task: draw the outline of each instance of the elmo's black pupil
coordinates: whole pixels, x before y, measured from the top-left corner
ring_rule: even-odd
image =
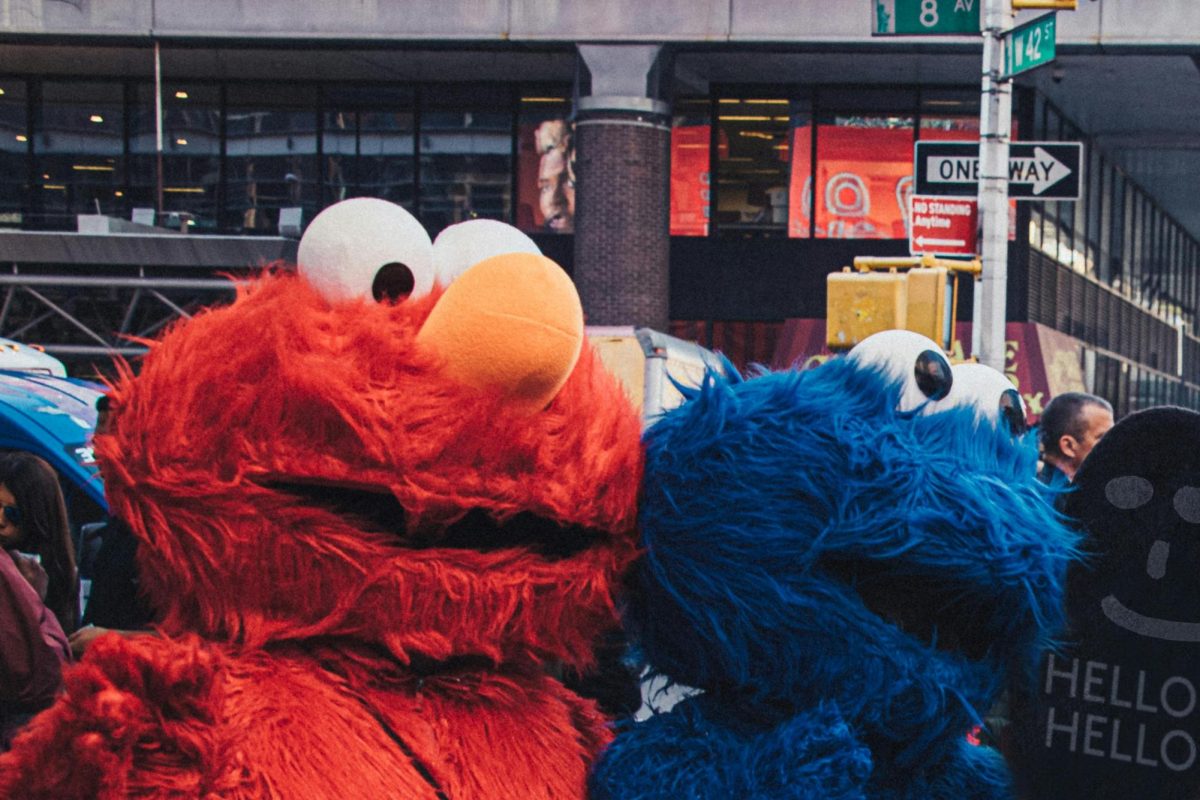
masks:
[[[392,262],[382,266],[376,273],[372,286],[372,295],[377,302],[389,301],[394,302],[402,300],[411,294],[415,285],[415,279],[410,269],[404,264],[397,262]]]
[[[943,398],[949,393],[952,383],[952,374],[949,363],[943,356],[930,350],[925,350],[917,358],[914,369],[914,375],[918,387],[923,394],[931,400],[939,400]]]

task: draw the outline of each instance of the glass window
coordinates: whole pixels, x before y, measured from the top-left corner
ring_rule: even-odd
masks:
[[[1112,402],[1116,399],[1118,374],[1117,364],[1115,360],[1101,354],[1097,353],[1095,357],[1096,367],[1095,380],[1092,392]]]
[[[1172,299],[1177,309],[1186,303],[1186,292],[1185,265],[1187,257],[1187,235],[1179,226],[1174,226],[1172,262]]]
[[[1183,307],[1186,308],[1188,320],[1193,331],[1195,331],[1196,321],[1196,282],[1196,270],[1200,269],[1200,264],[1196,258],[1197,247],[1195,240],[1188,239],[1184,244],[1183,279]]]
[[[1075,271],[1086,274],[1094,274],[1094,264],[1090,263],[1088,256],[1087,223],[1087,208],[1088,202],[1087,185],[1085,181],[1082,187],[1083,191],[1080,200],[1065,203],[1072,232],[1071,250],[1069,263]],[[1086,181],[1087,177],[1085,164],[1085,173],[1082,177]]]
[[[322,111],[322,157],[324,161],[322,200],[322,205],[327,205],[359,195],[358,186],[359,111],[345,108],[335,101],[331,103],[332,110]]]
[[[1162,219],[1157,207],[1150,203],[1148,208],[1151,222],[1149,232],[1147,270],[1145,277],[1148,295],[1152,311],[1156,312],[1160,310],[1162,299],[1162,285],[1163,275],[1162,254],[1163,234]]]
[[[816,236],[823,238],[867,238],[906,239],[906,210],[912,190],[912,172],[914,121],[911,116],[837,114],[822,117],[817,129],[817,175],[815,183],[816,215]]]
[[[1103,165],[1098,148],[1085,146],[1085,155],[1089,164],[1085,174],[1084,199],[1079,202],[1087,204],[1083,210],[1086,214],[1085,233],[1086,244],[1085,251],[1087,273],[1093,277],[1097,275],[1101,221],[1103,206]]]
[[[1130,374],[1130,364],[1126,361],[1121,361],[1118,383],[1118,391],[1116,407],[1118,411],[1118,417],[1124,416],[1134,410],[1130,395],[1131,395],[1130,388],[1133,378]]]
[[[1031,248],[1038,251],[1042,251],[1042,242],[1041,240],[1043,227],[1042,222],[1042,218],[1039,204],[1034,203],[1030,203],[1029,229],[1028,230],[1029,244]]]
[[[0,225],[21,225],[27,200],[29,138],[26,88],[24,82],[16,80],[0,80]]]
[[[1112,250],[1113,230],[1113,221],[1118,207],[1114,189],[1114,178],[1115,172],[1111,164],[1101,158],[1098,185],[1100,209],[1099,222],[1097,234],[1097,277],[1101,282],[1112,285],[1113,280]]]
[[[1168,221],[1167,228],[1166,259],[1165,258],[1166,272],[1165,289],[1167,296],[1172,321],[1177,319],[1179,310],[1177,301],[1180,297],[1179,272],[1179,230],[1172,221]]]
[[[1147,214],[1146,239],[1142,278],[1144,300],[1153,310],[1157,310],[1160,292],[1158,283],[1160,279],[1159,250],[1161,230],[1156,208],[1147,200],[1146,210]]]
[[[793,109],[790,131],[791,175],[789,190],[789,238],[807,238],[811,235],[813,198],[812,163],[814,157],[811,114],[809,110]]]
[[[415,211],[415,156],[415,120],[412,91],[379,87],[339,87],[327,93],[322,128],[322,143],[324,186],[322,201],[326,205],[352,197],[362,196],[382,198]]]
[[[517,208],[516,223],[520,229],[531,232],[572,233],[574,228],[575,202],[575,163],[574,130],[568,96],[564,92],[554,93],[529,92],[521,97],[518,124]]]
[[[1163,269],[1163,253],[1164,233],[1163,220],[1160,210],[1148,199],[1151,224],[1149,236],[1149,254],[1147,268],[1146,281],[1152,310],[1156,312],[1161,310],[1164,274]]]
[[[1166,216],[1162,209],[1155,207],[1159,220],[1159,234],[1158,239],[1156,284],[1159,295],[1159,301],[1158,312],[1163,313],[1169,313],[1169,308],[1173,294],[1172,271],[1172,240],[1174,232],[1172,223]]]
[[[276,85],[231,85],[227,91],[226,152],[224,227],[245,232],[277,234],[279,209],[301,207],[304,221],[310,220],[319,207],[316,94],[308,88]]]
[[[1051,208],[1052,203],[1041,203],[1042,210],[1039,216],[1041,223],[1040,247],[1043,253],[1055,260],[1059,260],[1059,229]]]
[[[1124,179],[1122,173],[1114,167],[1111,171],[1111,177],[1109,190],[1111,197],[1111,218],[1109,226],[1109,245],[1108,250],[1109,268],[1107,280],[1114,289],[1120,291],[1124,283],[1124,252],[1126,208]]]
[[[793,179],[790,168],[791,132],[790,100],[781,98],[718,98],[718,154],[717,221],[721,231],[755,231],[784,233],[788,227],[788,192]]]
[[[1143,199],[1137,191],[1131,187],[1130,194],[1131,215],[1130,228],[1130,255],[1128,276],[1129,284],[1129,296],[1137,303],[1141,303],[1142,293],[1144,257],[1144,206]]]
[[[979,141],[980,121],[978,116],[934,115],[922,115],[919,136],[920,140],[975,141]]]
[[[1130,412],[1142,410],[1146,405],[1144,400],[1145,394],[1145,385],[1144,372],[1138,366],[1130,364],[1129,381],[1130,387],[1129,400]]]
[[[923,87],[920,93],[920,107],[923,118],[947,117],[954,120],[975,120],[975,129],[978,130],[978,122],[980,114],[980,94],[978,89],[965,90],[954,88],[945,88]],[[940,127],[936,124],[927,127]]]
[[[220,183],[221,121],[219,89],[214,86],[166,84],[163,91],[163,119],[162,200],[164,213],[179,212],[187,215],[183,219],[197,230],[211,230],[217,228],[218,196]],[[129,180],[129,201],[132,208],[157,208],[158,178],[156,148],[157,131],[154,89],[153,85],[144,84],[137,86],[136,103],[132,111]]]
[[[513,167],[512,160],[514,116],[509,109],[509,96],[505,90],[492,89],[488,97],[481,96],[481,90],[454,98],[449,88],[423,94],[420,122],[420,195],[419,206],[421,220],[433,235],[450,225],[476,217],[496,219],[508,222],[512,221]]]
[[[676,236],[704,236],[708,234],[711,214],[711,165],[710,161],[712,128],[710,101],[705,99],[679,99],[675,100],[671,134],[670,221],[670,234]]]
[[[122,217],[126,206],[124,195],[124,105],[122,84],[108,83],[47,81],[42,86],[42,99],[35,124],[34,147],[37,183],[35,203],[45,224],[52,227],[74,228],[76,214],[105,214]]]

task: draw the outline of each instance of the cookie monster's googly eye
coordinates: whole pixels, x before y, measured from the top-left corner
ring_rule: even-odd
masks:
[[[932,403],[924,409],[924,413],[937,413],[953,408],[969,407],[974,409],[978,419],[986,419],[995,424],[1002,424],[1014,435],[1021,435],[1027,431],[1026,408],[1019,393],[1008,378],[993,368],[977,363],[965,363],[953,366],[953,385],[949,394],[939,402]]]
[[[395,204],[375,198],[356,198],[338,203],[325,209],[310,223],[299,244],[297,259],[300,274],[330,302],[341,302],[362,298],[383,302],[398,302],[410,297],[419,297],[429,293],[434,281],[431,241],[423,226],[403,208]]]
[[[914,369],[914,376],[918,389],[930,400],[939,400],[947,396],[950,391],[953,381],[952,371],[949,362],[942,354],[931,350],[925,350],[918,355]]]
[[[475,219],[449,226],[438,234],[433,244],[433,261],[437,282],[443,286],[448,286],[459,275],[472,266],[494,256],[512,253],[527,253],[541,255],[540,249],[527,235],[515,227],[499,221],[486,219]]]
[[[934,400],[945,397],[952,388],[954,377],[948,360],[934,341],[912,331],[892,330],[873,334],[862,341],[850,351],[849,358],[862,367],[878,370],[890,379],[901,384],[901,393],[898,406],[901,411],[913,411]]]
[[[1140,476],[1130,475],[1114,478],[1108,481],[1104,489],[1105,497],[1111,505],[1122,510],[1132,510],[1143,506],[1152,499],[1154,492],[1153,486],[1150,481]]]
[[[1007,389],[1001,395],[998,405],[999,416],[1007,425],[1014,435],[1024,434],[1028,429],[1028,423],[1026,417],[1024,404],[1016,389]]]

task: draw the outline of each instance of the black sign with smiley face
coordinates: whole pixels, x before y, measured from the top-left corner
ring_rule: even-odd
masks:
[[[1086,531],[1090,565],[1073,573],[1069,601],[1072,619],[1079,636],[1114,642],[1138,652],[1168,657],[1182,653],[1192,654],[1200,667],[1200,414],[1180,408],[1157,408],[1129,416],[1107,434],[1083,465],[1077,477],[1077,490],[1067,500],[1067,513],[1081,521]]]
[[[1166,406],[1131,415],[1112,428],[1084,462],[1065,507],[1084,529],[1085,561],[1070,575],[1068,597],[1070,625],[1062,646],[1045,657],[1029,698],[1016,694],[1010,753],[1022,792],[1030,798],[1200,798],[1200,413]]]

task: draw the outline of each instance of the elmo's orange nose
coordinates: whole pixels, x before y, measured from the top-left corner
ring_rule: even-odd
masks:
[[[528,253],[510,253],[483,260],[458,276],[435,306],[418,335],[418,343],[435,349],[446,361],[446,372],[460,382],[482,389],[497,389],[531,410],[543,409],[563,386],[579,358],[584,335],[582,306],[572,281],[558,265],[544,256]]]

